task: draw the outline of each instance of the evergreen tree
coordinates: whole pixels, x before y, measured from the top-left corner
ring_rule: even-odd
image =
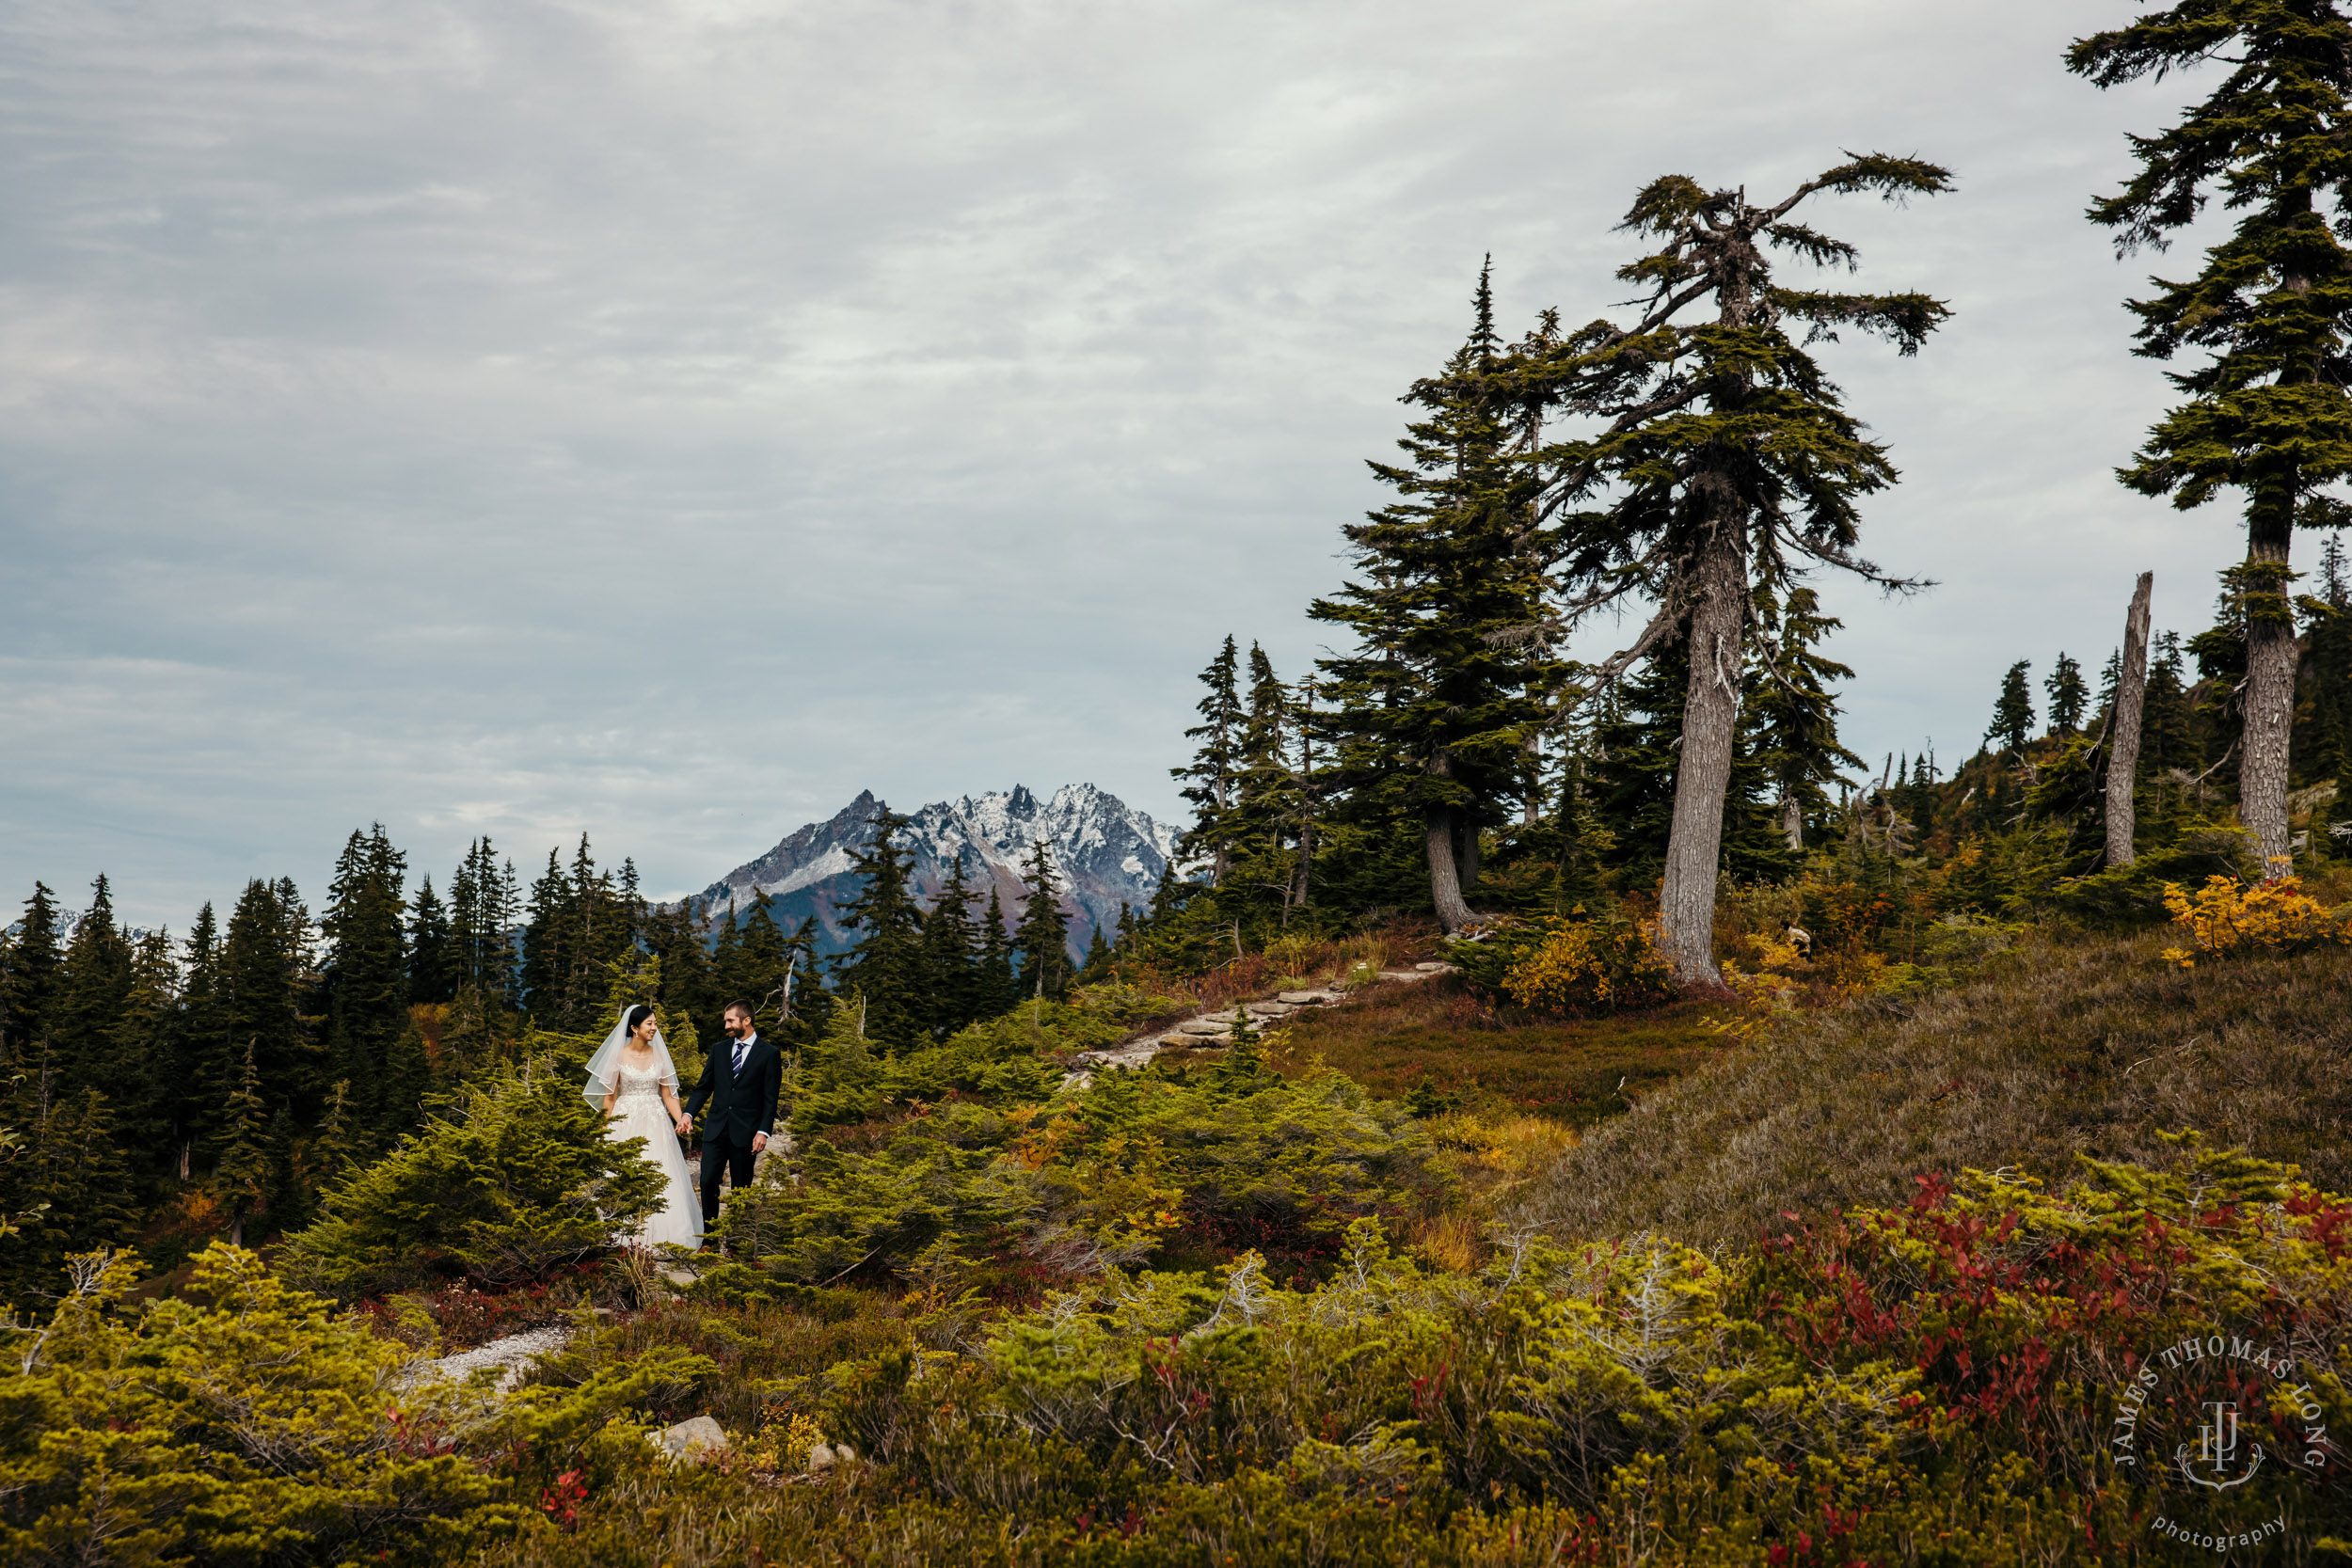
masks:
[[[837,909],[842,928],[860,933],[838,965],[836,990],[858,992],[866,1002],[865,1035],[893,1049],[908,1047],[928,1035],[928,1002],[923,993],[924,959],[921,944],[921,915],[913,890],[914,853],[897,841],[910,820],[879,805],[872,820],[873,836],[863,849],[851,851],[852,870],[862,879],[858,893]]]
[[[2104,723],[2111,719],[2122,682],[2122,657],[2121,648],[2112,649],[2102,669],[2100,684],[2091,710]]]
[[[521,910],[512,860],[501,862],[485,835],[470,845],[452,883],[451,916],[452,941],[459,974],[459,989],[472,988],[479,992],[484,1006],[501,1010],[520,1006],[517,957],[512,933]]]
[[[931,1037],[943,1039],[981,1016],[977,968],[978,942],[970,907],[972,893],[966,876],[961,849],[950,861],[937,895],[923,918],[921,937],[921,990],[928,1004],[926,1025]]]
[[[1849,784],[1840,767],[1862,768],[1867,765],[1839,741],[1836,721],[1839,705],[1830,691],[1831,683],[1852,678],[1852,669],[1815,652],[1817,645],[1843,623],[1820,612],[1815,591],[1801,587],[1790,590],[1784,606],[1775,606],[1769,593],[1758,594],[1758,619],[1771,641],[1765,657],[1757,665],[1748,704],[1756,747],[1777,803],[1781,832],[1790,851],[1803,849],[1806,824],[1822,825],[1833,809],[1827,788]]]
[[[443,1006],[454,1000],[460,978],[448,911],[436,894],[429,874],[422,878],[415,899],[408,929],[408,992],[413,1003]]]
[[[1687,650],[1679,641],[1664,649],[1615,687],[1593,728],[1595,753],[1587,782],[1596,817],[1613,840],[1621,886],[1645,891],[1655,886],[1663,867],[1673,822],[1677,753],[1687,686]]]
[[[566,986],[574,964],[570,942],[576,927],[570,915],[571,889],[556,850],[549,848],[546,867],[531,888],[526,906],[529,914],[522,937],[521,986],[523,1005],[545,1028],[563,1027],[559,1018],[564,1008]]]
[[[1061,886],[1045,840],[1035,840],[1024,868],[1027,890],[1021,920],[1012,936],[1012,951],[1021,958],[1020,989],[1027,997],[1058,998],[1066,992],[1072,977],[1068,921],[1060,906]]]
[[[53,891],[37,880],[32,895],[25,901],[18,928],[0,948],[0,1068],[20,1066],[31,1059],[32,1048],[56,984],[62,958],[59,916]]]
[[[391,846],[379,822],[367,833],[353,832],[338,860],[320,927],[326,943],[324,980],[329,1076],[353,1085],[353,1110],[366,1126],[406,1126],[415,1107],[388,1099],[387,1074],[394,1043],[408,1027],[408,959],[405,939],[405,856]]]
[[[1232,851],[1230,813],[1232,809],[1241,709],[1237,691],[1238,659],[1235,639],[1229,633],[1219,653],[1199,677],[1208,692],[1197,706],[1204,722],[1185,731],[1185,737],[1200,741],[1192,763],[1171,771],[1171,776],[1186,783],[1181,797],[1195,806],[1195,819],[1177,846],[1180,856],[1210,858],[1212,886],[1223,883]]]
[[[1986,741],[1999,741],[2003,752],[2022,751],[2031,734],[2035,720],[2028,676],[2029,661],[2020,660],[2009,668],[2004,677],[1992,721],[1985,735]]]
[[[310,1172],[313,1191],[321,1196],[331,1190],[342,1178],[358,1165],[367,1148],[356,1135],[349,1105],[348,1085],[340,1080],[332,1085],[310,1153]]]
[[[706,1001],[716,986],[709,970],[710,951],[704,939],[699,904],[690,898],[673,907],[648,909],[644,935],[647,950],[660,962],[661,987],[655,1003],[669,1013],[686,1013],[707,1028],[711,1022]]]
[[[1073,983],[1082,986],[1097,984],[1112,978],[1113,949],[1104,939],[1103,927],[1098,924],[1091,930],[1088,947]]]
[[[2240,815],[2267,860],[2288,857],[2289,741],[2299,653],[2289,597],[2294,527],[2336,527],[2352,512],[2323,489],[2352,471],[2352,363],[2344,341],[2352,314],[2352,199],[2351,25],[2337,0],[2183,0],[2071,45],[2068,67],[2104,88],[2224,59],[2233,68],[2210,96],[2160,135],[2130,138],[2140,170],[2121,194],[2094,201],[2089,216],[2115,231],[2119,254],[2166,241],[2196,222],[2213,190],[2225,192],[2235,227],[2206,252],[2203,271],[2185,282],[2153,279],[2154,294],[2130,304],[2139,320],[2137,354],[2167,361],[2185,348],[2209,354],[2204,365],[2169,377],[2185,399],[2160,420],[2121,480],[2137,490],[2193,509],[2228,486],[2244,493],[2248,549],[2233,583],[2248,645],[2239,768]]]
[[[2193,714],[2185,685],[2181,638],[2176,632],[2166,631],[2154,639],[2144,701],[2138,768],[2143,779],[2160,777],[2174,769],[2191,768],[2197,760]]]
[[[818,949],[820,930],[817,916],[806,916],[788,944],[794,968],[792,997],[794,1026],[789,1038],[801,1043],[820,1037],[830,1024],[838,1004],[824,980]]]
[[[264,1210],[274,1180],[268,1148],[268,1111],[262,1097],[254,1047],[248,1044],[238,1083],[224,1110],[223,1146],[214,1177],[215,1191],[230,1216],[230,1245],[242,1245],[245,1221]]]
[[[305,1026],[304,1004],[311,983],[309,915],[291,881],[249,881],[229,921],[217,968],[226,1035],[251,1062],[256,1091],[278,1101],[299,1101],[315,1106],[326,1085],[317,1069],[324,1053]],[[258,1140],[265,1127],[265,1118],[253,1132]],[[246,1076],[241,1069],[231,1087]]]
[[[977,990],[984,1018],[997,1016],[1010,1009],[1019,996],[1011,942],[999,892],[992,878],[988,905],[980,925]]]
[[[2079,731],[2089,693],[2078,662],[2062,651],[2057,657],[2053,672],[2043,684],[2048,702],[2049,734],[2069,737]]]
[[[787,939],[774,921],[772,896],[755,885],[751,911],[736,928],[735,940],[728,944],[723,965],[714,960],[713,971],[727,1000],[743,999],[755,1007],[755,1019],[774,1023],[780,1012],[786,974],[791,959]],[[719,1001],[708,1018],[708,1026],[715,1028],[726,1001]]]
[[[1683,642],[1689,674],[1676,774],[1677,797],[1661,903],[1662,946],[1684,984],[1717,985],[1711,933],[1756,587],[1777,587],[1791,576],[1791,556],[1886,580],[1858,556],[1858,499],[1896,481],[1883,446],[1867,440],[1832,384],[1785,325],[1801,320],[1818,336],[1850,328],[1881,334],[1908,356],[1949,312],[1921,293],[1864,295],[1792,290],[1774,282],[1768,253],[1780,249],[1815,263],[1853,263],[1854,248],[1789,220],[1794,208],[1818,193],[1875,193],[1891,201],[1949,189],[1947,171],[1921,161],[1867,155],[1824,172],[1772,206],[1751,205],[1742,188],[1709,192],[1679,175],[1657,181],[1639,195],[1625,226],[1656,237],[1661,247],[1618,275],[1650,291],[1643,316],[1628,328],[1600,321],[1567,339],[1548,368],[1562,406],[1607,421],[1597,432],[1549,451],[1561,506],[1606,496],[1606,506],[1565,514],[1554,546],[1569,602],[1581,613],[1645,593],[1659,608],[1633,644],[1602,666],[1604,680],[1658,647]]]
[[[117,1075],[124,1067],[143,1077],[144,1057],[118,1063],[111,1048],[118,1022],[133,987],[133,953],[128,934],[116,924],[107,879],[102,875],[93,881],[91,904],[75,925],[57,971],[56,991],[43,1022],[40,1042],[64,1093],[76,1093],[87,1087],[115,1092]]]
[[[176,1101],[172,1154],[179,1179],[187,1180],[193,1172],[196,1147],[211,1147],[226,1103],[234,1087],[237,1071],[220,968],[219,935],[213,905],[203,905],[186,941],[178,1019],[178,1056],[187,1065]]]
[[[59,1268],[69,1254],[106,1250],[134,1242],[138,1228],[131,1179],[106,1097],[94,1088],[57,1096],[38,1073],[20,1074],[5,1107],[6,1126],[21,1131],[23,1146],[15,1158],[0,1163],[0,1214],[22,1217],[0,1250],[0,1291],[13,1309],[29,1313],[45,1307],[56,1292]]]
[[[161,1197],[175,1170],[178,1115],[192,1064],[179,1022],[180,975],[167,930],[143,931],[131,945],[129,984],[105,1036],[115,1128],[130,1163],[151,1197]]]
[[[2347,572],[2340,535],[2331,533],[2324,546],[2315,584],[2321,592],[2299,600],[2308,626],[2306,659],[2310,697],[2299,703],[2296,751],[2307,784],[2333,783],[2336,790],[2331,804],[2312,814],[2312,841],[2339,856],[2352,855],[2352,573]]]
[[[1545,590],[1535,526],[1536,471],[1522,448],[1531,421],[1529,398],[1496,333],[1489,274],[1483,269],[1473,301],[1472,331],[1439,375],[1417,382],[1404,400],[1421,412],[1398,444],[1408,461],[1370,466],[1398,498],[1345,530],[1357,575],[1335,597],[1314,601],[1310,615],[1351,633],[1355,648],[1320,663],[1328,722],[1339,740],[1332,783],[1357,816],[1415,829],[1421,837],[1431,903],[1449,932],[1473,920],[1466,895],[1477,886],[1482,830],[1509,821],[1508,804],[1526,789],[1526,740],[1548,717],[1544,697],[1557,673],[1544,634]]]

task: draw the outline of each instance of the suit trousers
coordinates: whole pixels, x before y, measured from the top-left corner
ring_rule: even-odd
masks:
[[[701,1196],[706,1227],[715,1224],[720,1214],[723,1172],[731,1179],[733,1187],[739,1191],[751,1185],[755,1167],[755,1151],[749,1142],[739,1144],[717,1138],[706,1138],[702,1146],[700,1178]]]

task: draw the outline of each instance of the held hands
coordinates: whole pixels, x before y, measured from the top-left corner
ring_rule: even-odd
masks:
[[[676,1117],[675,1127],[676,1133],[682,1136],[688,1134],[691,1129],[691,1117],[682,1111]]]

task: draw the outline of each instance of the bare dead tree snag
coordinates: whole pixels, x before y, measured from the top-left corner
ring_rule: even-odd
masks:
[[[2117,690],[2107,730],[2106,863],[2110,867],[2135,863],[2135,782],[2147,671],[2153,572],[2139,573],[2128,612]]]

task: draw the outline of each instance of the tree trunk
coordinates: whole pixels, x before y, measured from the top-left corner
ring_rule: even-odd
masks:
[[[2127,616],[2119,683],[2107,733],[2108,757],[2106,776],[2106,863],[2110,867],[2133,864],[2136,824],[2135,788],[2146,676],[2153,573],[2143,572],[2138,577]]]
[[[1458,885],[1465,895],[1478,888],[1482,861],[1482,847],[1480,831],[1459,812],[1454,815],[1454,831]]]
[[[1462,896],[1456,870],[1454,847],[1454,811],[1450,808],[1430,808],[1425,818],[1425,843],[1431,877],[1433,901],[1441,926],[1449,934],[1473,923],[1473,915]]]
[[[1784,797],[1782,804],[1782,826],[1788,847],[1792,853],[1804,850],[1804,829],[1802,805],[1797,797],[1792,793]]]
[[[2249,551],[2248,579],[2243,594],[2247,615],[2248,675],[2242,706],[2244,745],[2240,774],[2240,815],[2242,823],[2254,834],[2267,874],[2282,871],[2291,857],[2288,813],[2289,746],[2299,649],[2286,595],[2288,548],[2283,529],[2274,540],[2263,537],[2262,530]]]
[[[1712,956],[1712,926],[1724,817],[1740,699],[1746,581],[1736,522],[1719,522],[1692,571],[1693,601],[1690,625],[1690,670],[1677,777],[1676,798],[1662,886],[1661,915],[1665,955],[1684,986],[1720,990],[1723,983]]]

